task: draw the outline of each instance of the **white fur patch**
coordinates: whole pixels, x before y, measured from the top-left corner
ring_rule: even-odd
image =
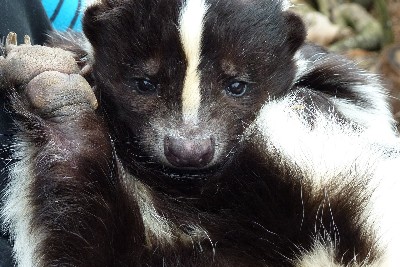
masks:
[[[85,0],[84,2],[84,6],[83,11],[87,8],[94,5],[101,4],[102,0]]]
[[[174,234],[171,226],[169,221],[163,216],[159,214],[154,206],[151,196],[145,187],[139,182],[137,180],[135,184],[136,188],[136,197],[146,231],[146,237],[147,245],[151,246],[157,244],[153,244],[152,240],[156,239],[157,243],[166,244],[172,245],[177,237]]]
[[[296,52],[293,58],[296,64],[296,72],[294,81],[296,81],[303,76],[309,71],[309,63],[304,57],[301,52],[301,50],[300,50]]]
[[[282,155],[292,163],[299,166],[311,177],[315,179],[321,179],[317,184],[325,184],[327,177],[336,177],[344,168],[348,169],[357,161],[364,157],[367,163],[371,158],[372,148],[368,147],[369,136],[364,136],[362,140],[359,132],[355,132],[350,126],[343,123],[336,122],[334,117],[326,117],[322,114],[315,113],[316,121],[313,129],[311,129],[305,120],[299,116],[308,107],[300,101],[295,100],[295,96],[289,96],[284,99],[279,101],[271,101],[263,107],[256,121],[257,127],[265,140],[265,144],[274,147],[280,155]]]
[[[306,252],[302,255],[301,259],[299,259],[295,266],[298,267],[317,267],[321,266],[326,267],[337,267],[342,266],[333,260],[334,258],[334,249],[332,248],[328,248],[322,245],[323,244],[318,244],[316,245],[315,245],[312,251]]]
[[[386,137],[390,138],[395,132],[395,121],[392,115],[388,100],[388,94],[385,88],[381,85],[378,77],[365,71],[359,69],[355,69],[350,66],[348,72],[356,72],[360,75],[365,77],[365,79],[369,83],[348,85],[348,90],[356,94],[358,97],[371,105],[364,107],[346,99],[333,96],[329,98],[335,106],[336,109],[347,118],[368,129],[372,135],[374,131],[375,133],[382,138]],[[296,64],[297,68],[295,76],[295,81],[297,81],[313,70],[313,65],[319,61],[323,62],[324,60],[329,59],[329,56],[323,53],[314,55],[311,59],[305,59],[300,49],[294,56],[294,60]]]
[[[154,204],[153,196],[150,190],[142,183],[137,179],[131,175],[126,173],[120,164],[120,168],[123,179],[129,194],[133,195],[136,202],[137,201],[145,229],[146,243],[147,247],[168,246],[173,246],[178,240],[196,247],[201,251],[202,250],[201,241],[205,240],[209,240],[212,246],[215,247],[208,235],[207,231],[197,224],[179,225],[187,230],[184,232],[176,225],[174,223],[158,212]]]
[[[311,250],[302,254],[300,258],[296,261],[295,266],[298,267],[385,267],[396,266],[394,265],[388,265],[384,262],[380,260],[376,262],[368,264],[362,262],[357,264],[356,259],[353,263],[346,265],[339,263],[334,260],[335,248],[329,245],[324,245],[317,241],[313,246]]]
[[[133,196],[134,200],[138,203],[139,208],[145,229],[146,245],[150,247],[154,246],[158,246],[159,244],[166,245],[166,244],[171,245],[175,242],[176,236],[173,232],[173,224],[167,220],[164,216],[160,215],[154,206],[154,203],[152,195],[148,188],[131,174],[127,173],[119,160],[117,160],[122,180],[129,195]]]
[[[264,147],[267,154],[276,153],[285,157],[285,162],[300,167],[302,174],[314,180],[314,189],[318,191],[333,179],[340,177],[351,179],[359,177],[371,177],[372,181],[369,184],[373,198],[368,207],[363,214],[369,223],[367,224],[374,226],[379,238],[381,248],[387,248],[385,257],[381,260],[390,265],[379,265],[382,266],[395,266],[400,263],[399,253],[400,249],[400,210],[398,206],[400,202],[400,176],[399,172],[400,164],[400,140],[392,129],[388,130],[386,126],[391,124],[387,120],[391,118],[384,111],[380,114],[378,110],[376,116],[382,118],[382,136],[378,135],[380,126],[376,124],[367,124],[365,129],[357,129],[346,123],[338,121],[333,115],[325,115],[317,110],[312,111],[316,117],[314,125],[310,127],[305,119],[301,117],[307,107],[303,102],[294,96],[289,95],[283,99],[266,103],[261,110],[253,127],[263,140],[259,144]],[[326,265],[310,265],[313,261],[320,262],[329,258],[329,253],[319,248],[316,252],[312,252],[307,259],[297,266],[337,266],[332,262],[327,261]],[[359,109],[363,118],[367,118],[370,111]],[[375,119],[373,114],[370,119]]]
[[[366,108],[358,106],[343,99],[337,98],[331,98],[337,109],[348,118],[367,128],[372,133],[374,131],[381,138],[390,138],[394,132],[394,121],[387,98],[386,92],[373,75],[364,73],[369,84],[365,85],[359,85],[350,87],[350,90],[361,96],[374,106]]]
[[[390,264],[386,261],[384,259],[380,259],[375,262],[368,264],[364,262],[356,262],[356,260],[350,264],[346,265],[339,263],[334,260],[334,256],[335,250],[332,246],[325,246],[318,242],[315,243],[311,251],[305,252],[302,254],[300,258],[296,261],[295,266],[298,267],[387,267],[398,266],[395,264]]]
[[[17,265],[22,267],[39,266],[43,266],[40,255],[37,254],[37,248],[45,238],[46,234],[45,230],[36,228],[32,230],[31,223],[33,220],[33,212],[31,206],[31,200],[30,191],[33,176],[32,173],[33,168],[31,158],[26,156],[32,154],[29,148],[21,145],[15,149],[17,149],[16,156],[20,155],[22,159],[12,166],[10,173],[10,181],[5,192],[5,205],[1,212],[6,226],[9,230],[14,243],[13,250]]]
[[[208,7],[204,0],[187,0],[180,14],[179,26],[180,36],[188,65],[186,71],[182,95],[182,109],[183,117],[185,121],[197,122],[197,118],[201,100],[200,83],[200,75],[198,69],[201,57],[201,45],[203,32],[204,20]]]
[[[374,224],[378,232],[380,239],[380,243],[384,246],[386,246],[384,258],[381,260],[385,263],[378,266],[400,266],[400,207],[399,209],[400,202],[400,154],[396,157],[390,157],[379,165],[373,180],[371,186],[374,191],[372,202],[371,212],[373,216]]]
[[[281,0],[282,6],[282,11],[286,11],[291,7],[293,6],[292,2],[289,0]]]

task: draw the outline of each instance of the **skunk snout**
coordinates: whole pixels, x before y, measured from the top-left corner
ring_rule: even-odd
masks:
[[[214,156],[215,150],[215,141],[213,137],[203,138],[193,138],[165,136],[164,141],[164,153],[169,163],[176,167],[189,168],[199,168],[206,167],[212,160]]]

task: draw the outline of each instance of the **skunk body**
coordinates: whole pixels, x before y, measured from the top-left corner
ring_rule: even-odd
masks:
[[[156,0],[118,1],[104,0],[86,9],[83,27],[92,48],[75,46],[65,38],[53,39],[53,44],[80,53],[87,52],[92,76],[88,79],[94,87],[101,108],[95,112],[77,104],[74,113],[62,118],[40,114],[18,97],[13,100],[21,130],[16,139],[18,147],[14,154],[20,160],[12,168],[3,214],[13,239],[17,266],[314,266],[396,266],[400,241],[398,212],[393,208],[399,201],[397,176],[399,147],[384,90],[375,77],[356,68],[351,62],[304,42],[304,27],[300,19],[287,10],[287,3],[275,0],[265,1],[198,1]]]

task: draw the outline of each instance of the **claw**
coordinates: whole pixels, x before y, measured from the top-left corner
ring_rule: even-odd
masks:
[[[8,34],[6,38],[6,46],[13,45],[17,45],[17,34],[15,32],[12,32],[8,33]]]
[[[27,45],[31,45],[31,39],[29,35],[25,35],[24,38],[24,44]]]

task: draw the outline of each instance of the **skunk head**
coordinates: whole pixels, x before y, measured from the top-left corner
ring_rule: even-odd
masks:
[[[192,174],[212,171],[231,159],[239,147],[245,132],[264,102],[286,94],[293,83],[295,69],[294,54],[303,42],[305,33],[301,20],[286,10],[285,4],[279,0],[185,0],[138,0],[132,1],[114,0],[103,0],[87,9],[84,20],[84,31],[92,45],[95,60],[94,71],[99,97],[113,130],[118,154],[125,164],[158,167],[167,174],[190,176]]]

